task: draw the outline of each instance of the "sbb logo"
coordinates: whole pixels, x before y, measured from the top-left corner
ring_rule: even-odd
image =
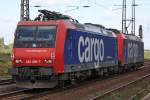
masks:
[[[93,63],[95,63],[95,66],[99,66],[99,61],[103,61],[104,57],[104,44],[103,39],[92,38],[86,37],[85,38],[82,36],[79,37],[78,48],[78,56],[80,63],[86,62],[90,62],[97,61]]]

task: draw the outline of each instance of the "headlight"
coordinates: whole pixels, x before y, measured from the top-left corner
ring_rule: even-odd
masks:
[[[45,58],[44,63],[49,64],[53,63],[52,62],[52,60],[46,60]]]
[[[24,62],[21,60],[15,60],[16,65],[17,64],[20,64]]]

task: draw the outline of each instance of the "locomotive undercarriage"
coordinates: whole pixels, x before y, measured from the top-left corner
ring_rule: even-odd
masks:
[[[88,78],[91,77],[96,77],[94,76],[98,77],[96,76],[101,77],[103,77],[108,76],[114,74],[120,74],[125,72],[137,70],[139,67],[143,66],[143,62],[139,62],[137,63],[133,63],[122,66],[118,65],[120,66],[116,66],[102,67],[97,69],[85,70],[86,71],[71,72],[69,75],[69,79],[72,80],[80,80],[80,82],[83,78],[83,80]]]
[[[12,69],[11,71],[13,78],[16,82],[17,87],[32,88],[52,88],[54,87],[58,84],[57,77],[58,76],[54,75],[52,69],[49,67],[42,67],[38,66],[40,67],[17,67]]]
[[[124,72],[136,70],[137,68],[142,66],[142,61],[141,63],[131,64],[130,64],[123,66],[113,66],[102,68],[87,70],[83,71],[71,72],[63,74],[54,75],[53,71],[48,66],[47,68],[41,67],[35,67],[33,68],[31,67],[15,68],[10,72],[13,73],[13,78],[16,82],[17,87],[30,88],[53,88],[57,86],[59,86],[64,87],[66,83],[72,84],[76,84],[78,82],[83,81],[92,77],[105,77],[113,74],[117,74],[124,73]]]

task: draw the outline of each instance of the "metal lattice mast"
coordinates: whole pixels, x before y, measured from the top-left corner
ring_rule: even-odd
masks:
[[[132,0],[132,23],[131,30],[131,34],[135,35],[135,9],[136,3],[135,5],[135,0]]]
[[[21,0],[21,13],[20,20],[25,21],[30,19],[29,16],[29,0]]]
[[[123,0],[122,11],[122,33],[126,34],[127,33],[126,20],[126,0]]]

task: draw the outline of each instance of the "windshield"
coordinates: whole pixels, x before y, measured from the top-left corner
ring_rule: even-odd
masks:
[[[55,40],[56,26],[19,26],[16,31],[16,34],[14,43],[14,47],[19,48],[41,48],[54,47],[55,45]]]
[[[18,27],[17,32],[16,30],[17,34],[16,36],[18,41],[34,41],[34,35],[36,28],[37,27],[31,26],[33,27],[27,26],[26,27],[20,26],[22,27]]]
[[[38,28],[37,37],[37,41],[53,41],[54,40],[55,26],[50,26],[52,27],[48,26],[39,26]]]

